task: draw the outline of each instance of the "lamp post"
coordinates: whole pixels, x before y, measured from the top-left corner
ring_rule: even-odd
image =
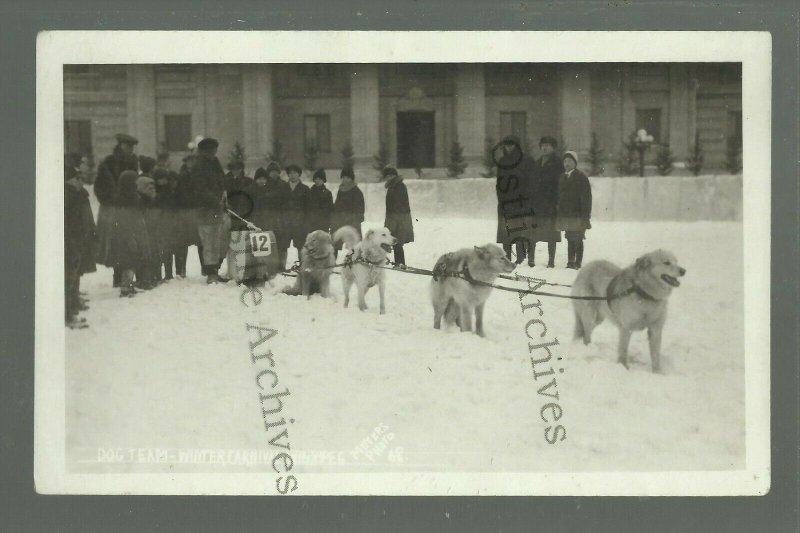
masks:
[[[648,134],[645,129],[639,129],[634,140],[634,146],[639,155],[639,165],[640,177],[644,177],[644,152],[649,149],[654,140],[653,136]]]

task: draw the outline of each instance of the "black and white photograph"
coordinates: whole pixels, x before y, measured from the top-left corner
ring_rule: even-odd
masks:
[[[36,482],[44,493],[225,494],[327,494],[714,495],[765,494],[769,489],[769,142],[770,40],[760,33],[466,32],[46,32],[39,37],[37,88]]]

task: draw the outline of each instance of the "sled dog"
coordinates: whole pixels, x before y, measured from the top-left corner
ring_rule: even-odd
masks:
[[[434,312],[434,329],[440,329],[442,317],[446,324],[457,323],[463,331],[472,331],[472,316],[474,310],[475,320],[475,334],[485,338],[483,323],[484,306],[493,288],[480,284],[471,283],[462,277],[457,277],[452,274],[467,272],[472,279],[485,283],[493,283],[499,273],[511,273],[517,266],[507,259],[502,249],[493,243],[480,247],[466,248],[441,256],[437,261],[433,270],[436,275],[430,285],[430,294]]]
[[[335,231],[333,238],[335,243],[344,242],[349,249],[346,253],[341,273],[344,293],[344,308],[348,307],[351,286],[355,283],[358,294],[358,306],[361,311],[366,310],[365,293],[373,286],[378,285],[380,301],[380,314],[385,314],[385,268],[381,268],[387,264],[387,257],[397,241],[386,228],[372,229],[366,232],[364,239],[360,240],[357,230],[350,226],[344,226]]]
[[[591,341],[591,333],[606,317],[619,329],[618,362],[628,368],[628,347],[632,331],[647,329],[652,367],[653,372],[660,372],[660,352],[662,332],[667,316],[667,305],[672,289],[680,285],[679,278],[685,275],[686,270],[680,266],[674,254],[664,250],[657,250],[638,257],[635,264],[623,269],[606,260],[591,261],[579,271],[571,292],[575,296],[603,296],[607,300],[573,300],[575,319],[574,337],[582,339],[587,346]]]
[[[331,236],[324,230],[315,230],[307,235],[304,245],[300,252],[300,269],[293,287],[286,289],[286,293],[292,295],[302,295],[310,298],[311,294],[318,292],[325,298],[330,298],[330,279],[335,263],[333,242]]]

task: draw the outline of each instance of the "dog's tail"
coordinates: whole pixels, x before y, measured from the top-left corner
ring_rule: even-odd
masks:
[[[348,248],[353,249],[354,247],[361,239],[357,230],[351,226],[343,226],[336,230],[333,235],[333,240],[335,244],[342,242],[346,244]]]

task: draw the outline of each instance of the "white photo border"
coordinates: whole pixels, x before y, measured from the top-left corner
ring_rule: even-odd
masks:
[[[36,491],[49,494],[163,494],[274,495],[274,485],[264,474],[71,474],[66,471],[65,434],[65,332],[63,318],[63,192],[50,181],[63,173],[63,65],[74,64],[256,63],[531,62],[742,62],[743,165],[743,238],[748,260],[744,261],[746,454],[745,469],[734,471],[523,473],[441,473],[303,474],[304,485],[292,495],[416,495],[723,496],[767,494],[770,486],[770,282],[772,38],[768,32],[513,32],[471,31],[464,32],[348,31],[48,31],[38,34],[36,68],[36,202],[34,472]]]

